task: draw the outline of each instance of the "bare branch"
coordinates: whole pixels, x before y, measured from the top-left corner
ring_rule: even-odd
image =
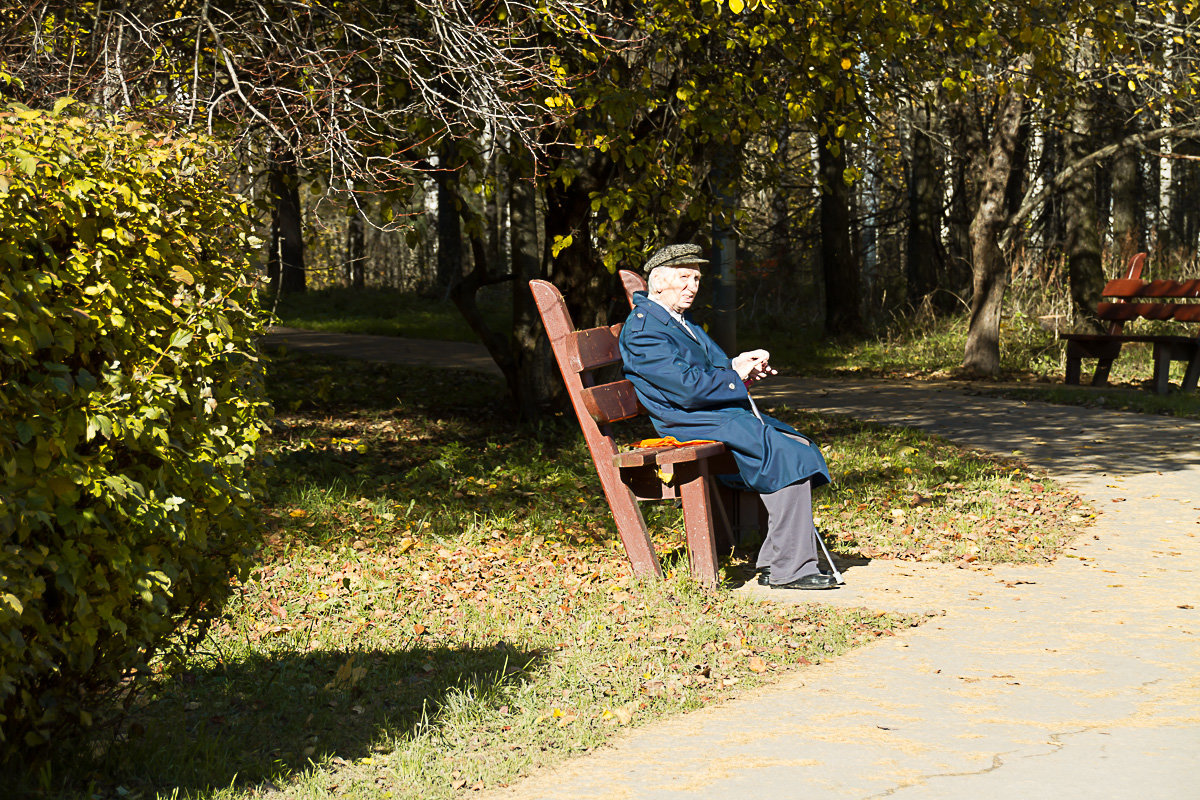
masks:
[[[25,85],[23,100],[39,105],[74,91],[92,91],[96,100],[112,112],[168,114],[190,124],[205,119],[210,129],[253,148],[263,132],[295,149],[300,162],[327,173],[331,186],[409,184],[421,151],[445,136],[464,138],[486,129],[496,130],[530,152],[539,150],[539,132],[568,112],[543,102],[568,88],[552,61],[552,49],[574,41],[605,47],[591,30],[598,19],[609,19],[597,0],[409,0],[349,4],[318,0],[233,0],[193,4],[156,0],[127,0],[113,7],[62,0],[35,0],[26,7],[0,3],[0,35],[0,58]],[[166,94],[167,103],[147,112],[144,100]],[[107,94],[105,80],[119,74],[119,95]]]
[[[1039,189],[1031,188],[1026,194],[1018,210],[1008,219],[1005,231],[1000,240],[1000,247],[1006,250],[1018,232],[1019,227],[1037,207],[1041,205],[1050,195],[1063,187],[1080,171],[1130,148],[1137,147],[1147,142],[1173,135],[1185,138],[1200,138],[1200,123],[1190,122],[1182,125],[1166,127],[1131,135],[1119,141],[1099,149],[1087,156],[1067,166]]]

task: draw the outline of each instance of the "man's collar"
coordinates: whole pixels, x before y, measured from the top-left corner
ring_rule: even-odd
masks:
[[[647,292],[646,299],[664,311],[669,316],[677,320],[683,320],[683,314],[679,312],[674,311],[658,300],[652,297]]]
[[[693,327],[682,314],[673,311],[660,302],[647,295],[635,296],[635,300],[643,297],[645,301],[643,307],[655,315],[665,324],[673,322],[677,325],[690,337],[696,341],[700,340],[692,328]]]

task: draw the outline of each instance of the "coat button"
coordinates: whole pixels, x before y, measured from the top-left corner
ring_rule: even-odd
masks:
[[[644,315],[642,313],[638,313],[637,316],[639,319],[644,318]]]
[[[729,385],[729,387],[731,390],[735,389],[735,384],[731,382]]]

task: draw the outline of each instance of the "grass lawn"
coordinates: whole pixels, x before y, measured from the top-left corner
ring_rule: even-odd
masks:
[[[155,676],[124,724],[55,762],[26,786],[30,796],[109,798],[191,797],[242,800],[254,797],[453,798],[477,788],[503,786],[539,767],[603,745],[622,730],[700,707],[921,623],[867,609],[777,606],[727,591],[704,592],[684,574],[680,512],[664,503],[645,507],[669,576],[667,581],[643,581],[631,575],[574,420],[551,420],[534,429],[509,422],[500,381],[473,373],[366,364],[291,354],[270,363],[270,385],[279,416],[269,447],[273,455],[262,557],[200,649],[185,667]],[[919,433],[774,409],[822,442],[838,482],[815,497],[823,526],[842,555],[969,561],[1048,561],[1089,515],[1079,498],[1015,463],[997,462]],[[725,578],[735,585],[747,575],[743,553],[725,563]]]

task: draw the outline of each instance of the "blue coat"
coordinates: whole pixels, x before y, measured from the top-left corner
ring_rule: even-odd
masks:
[[[764,414],[761,421],[752,411],[748,391],[723,350],[698,326],[691,326],[699,339],[694,338],[660,305],[639,292],[634,299],[635,305],[621,331],[619,343],[625,371],[660,436],[672,436],[681,441],[706,439],[724,442],[737,462],[741,484],[758,492],[770,493],[802,480],[811,480],[814,487],[830,482],[827,466],[816,444],[804,437],[800,442],[788,435],[803,436],[789,426]]]

